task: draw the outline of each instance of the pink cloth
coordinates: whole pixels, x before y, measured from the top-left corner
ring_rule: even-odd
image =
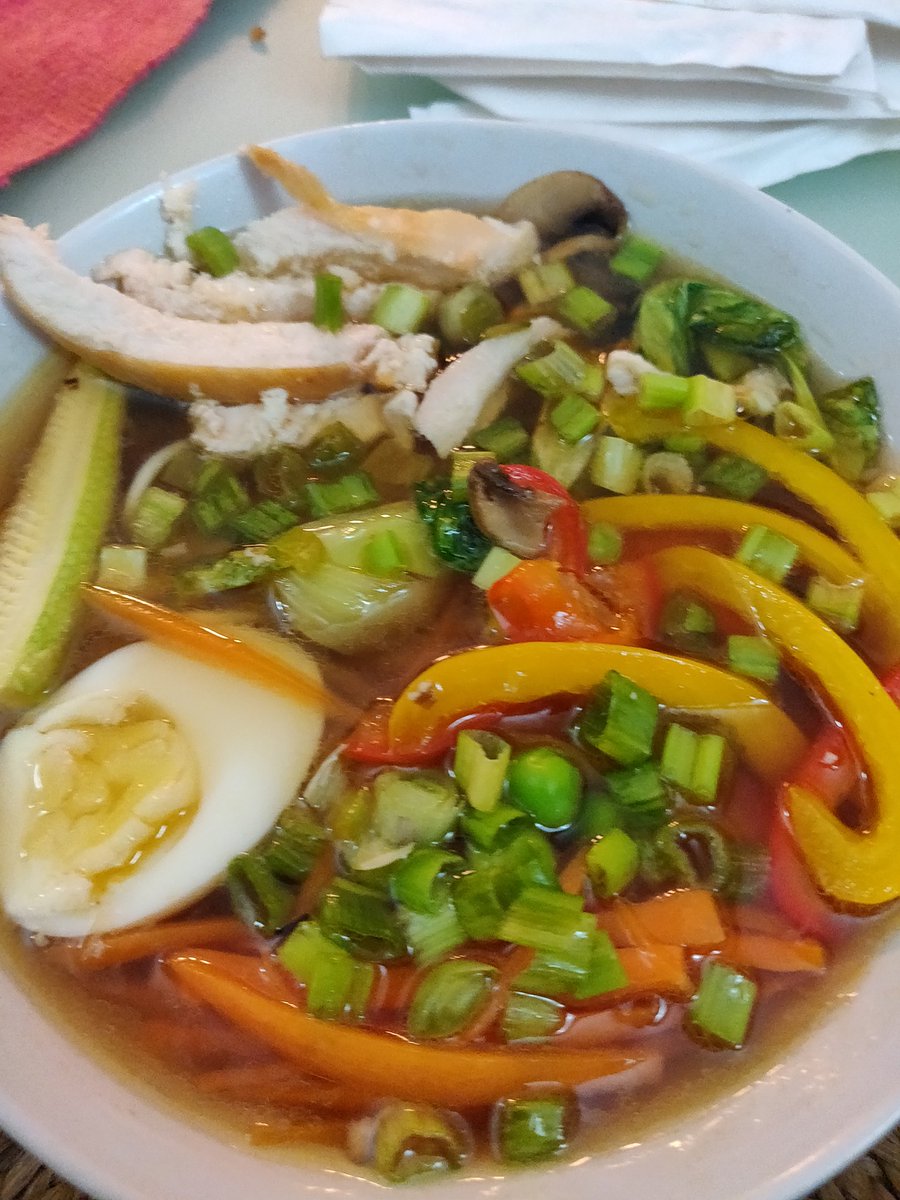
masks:
[[[212,0],[0,0],[0,185],[7,183],[10,175],[78,141],[97,127],[110,109],[138,81],[179,46],[195,30],[205,16]]]

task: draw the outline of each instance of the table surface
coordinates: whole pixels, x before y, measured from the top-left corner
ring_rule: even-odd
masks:
[[[324,61],[318,51],[317,20],[322,0],[215,0],[207,20],[192,40],[132,91],[91,139],[19,175],[0,195],[0,210],[19,215],[31,223],[48,222],[56,236],[108,203],[161,176],[249,142],[350,122],[404,117],[410,103],[424,103],[448,94],[437,85],[419,78],[368,78],[345,62]],[[896,283],[900,283],[900,151],[872,155],[837,168],[804,176],[769,189],[771,194],[801,211],[856,249]],[[258,25],[266,31],[265,41],[252,43],[249,30]]]

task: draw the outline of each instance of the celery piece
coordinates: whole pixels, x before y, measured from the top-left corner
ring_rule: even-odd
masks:
[[[384,288],[369,317],[370,322],[380,326],[392,334],[399,335],[415,332],[421,327],[431,308],[431,300],[426,293],[409,285],[398,283],[389,283]]]
[[[503,306],[493,292],[481,285],[473,283],[444,298],[438,308],[438,323],[443,337],[453,345],[475,345],[486,331],[503,320]]]
[[[683,408],[683,420],[687,426],[702,426],[712,424],[730,424],[737,419],[737,395],[733,386],[706,376],[698,375],[690,378],[687,399]]]
[[[333,332],[342,328],[345,318],[342,299],[343,281],[340,276],[327,272],[316,274],[314,281],[315,288],[313,322],[318,327]]]
[[[600,414],[597,408],[575,392],[564,395],[551,410],[550,421],[562,440],[572,446],[595,430],[600,422]]]
[[[157,486],[150,486],[143,493],[129,522],[129,532],[136,543],[151,550],[159,549],[167,542],[178,520],[187,506],[187,501],[181,496]]]
[[[762,525],[750,527],[735,554],[736,559],[754,571],[775,583],[780,584],[789,573],[799,553],[799,546],[783,535]]]
[[[588,534],[588,555],[591,562],[597,565],[608,565],[618,562],[621,557],[623,546],[622,534],[611,524],[604,522],[598,522],[590,526]]]
[[[817,575],[812,577],[807,587],[806,602],[810,608],[841,633],[852,633],[857,629],[860,621],[864,594],[864,584],[861,579],[842,584],[836,584],[821,576]]]
[[[101,586],[121,591],[139,593],[147,586],[147,550],[144,546],[110,544],[101,547],[97,573],[95,582]]]
[[[596,451],[590,469],[591,480],[597,486],[620,495],[629,495],[635,492],[639,482],[644,459],[643,451],[637,446],[621,438],[609,435],[598,438]]]
[[[610,261],[610,269],[633,280],[640,285],[647,283],[657,269],[664,256],[664,251],[652,242],[635,234],[627,234],[616,253]]]
[[[475,587],[483,591],[489,590],[492,585],[515,569],[523,560],[501,547],[494,545],[485,557],[482,563],[471,579]]]
[[[503,793],[504,783],[511,756],[511,747],[506,741],[490,731],[478,730],[468,730],[460,733],[457,739],[454,760],[454,774],[470,805],[479,812],[487,812],[497,808]]]
[[[206,226],[187,235],[185,241],[188,249],[199,267],[215,277],[223,277],[234,271],[239,263],[238,252],[231,238],[217,227]]]

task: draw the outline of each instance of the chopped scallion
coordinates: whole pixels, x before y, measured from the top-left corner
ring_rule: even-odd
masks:
[[[433,1176],[460,1168],[466,1154],[466,1148],[459,1128],[449,1117],[428,1106],[396,1103],[382,1109],[377,1118],[373,1148],[373,1159],[376,1170],[391,1183],[402,1183],[423,1175]]]
[[[439,841],[454,827],[458,814],[459,798],[452,783],[443,773],[435,771],[406,771],[389,769],[378,773],[374,782],[375,804],[372,823],[374,832],[391,844],[399,846],[411,842],[421,844]]]
[[[467,940],[467,932],[461,924],[455,905],[446,900],[436,913],[419,913],[408,911],[405,915],[405,925],[408,941],[413,950],[417,964],[421,966],[430,966],[439,961]]]
[[[314,281],[314,307],[313,322],[318,327],[333,332],[342,328],[345,318],[342,300],[343,280],[337,275],[327,272],[316,274]]]
[[[238,515],[231,523],[231,530],[245,543],[256,544],[267,542],[283,532],[297,525],[297,516],[292,510],[274,500],[265,499]]]
[[[770,684],[776,683],[780,669],[780,658],[776,647],[765,638],[756,636],[730,635],[727,640],[727,655],[730,668],[739,674]]]
[[[594,290],[586,286],[579,285],[572,288],[559,298],[555,307],[557,315],[567,324],[585,334],[596,333],[600,327],[611,323],[617,312],[616,307]]]
[[[502,321],[504,309],[494,293],[481,285],[472,283],[444,298],[438,308],[438,322],[443,337],[453,345],[473,345],[478,342],[486,330]]]
[[[569,269],[564,262],[550,262],[533,265],[525,268],[518,274],[517,278],[527,303],[533,305],[543,305],[565,294],[575,286],[575,281]]]
[[[604,779],[612,797],[619,809],[623,822],[628,828],[641,831],[657,827],[665,820],[667,813],[665,793],[657,765],[653,762],[645,762],[638,765],[609,773]]]
[[[151,550],[159,549],[168,541],[177,522],[187,506],[187,501],[180,495],[156,486],[150,486],[142,494],[135,510],[128,523],[131,536],[138,545]]]
[[[755,525],[748,530],[735,555],[736,559],[764,577],[776,583],[782,583],[794,564],[799,552],[799,546],[781,534],[771,530],[763,525]]]
[[[807,588],[806,601],[810,608],[841,633],[852,633],[857,629],[860,621],[864,594],[864,585],[862,580],[841,584],[836,584],[816,574],[810,581]]]
[[[576,393],[572,392],[565,395],[555,404],[550,413],[550,422],[564,442],[574,445],[596,429],[600,421],[600,413],[595,406]]]
[[[185,239],[186,245],[198,266],[215,277],[222,277],[228,275],[237,268],[239,259],[236,247],[230,237],[217,227],[206,226],[187,235]]]
[[[485,963],[462,958],[446,962],[432,968],[419,984],[412,999],[407,1016],[407,1028],[413,1037],[425,1039],[450,1037],[465,1030],[484,1008],[499,976],[498,969]]]
[[[546,887],[528,886],[523,889],[510,905],[500,926],[499,935],[503,940],[547,952],[566,954],[572,947],[573,941],[584,937],[583,928],[583,903],[581,898]]]
[[[688,798],[710,805],[715,803],[725,757],[726,743],[723,736],[712,733],[701,734],[677,724],[672,724],[667,731],[663,749],[660,771],[661,777],[686,793]]]
[[[252,927],[257,927],[265,936],[270,936],[290,918],[293,892],[275,874],[262,855],[253,852],[240,855],[230,861],[226,875],[226,882],[232,906],[239,918]]]
[[[322,540],[315,534],[298,526],[281,534],[269,543],[268,550],[279,568],[295,571],[302,575],[309,574],[325,561],[326,553]]]
[[[672,374],[660,372],[648,372],[640,376],[638,395],[638,407],[648,411],[657,411],[683,408],[688,400],[690,382],[687,378]]]
[[[588,534],[588,555],[592,563],[599,565],[609,565],[617,562],[621,557],[623,546],[622,534],[611,524],[604,522],[599,522],[591,525]]]
[[[385,960],[406,956],[407,944],[390,897],[378,889],[344,878],[336,878],[323,895],[319,910],[319,922],[323,933],[330,939],[360,957]]]
[[[663,609],[660,627],[662,638],[680,650],[699,655],[709,655],[712,647],[712,640],[717,631],[715,617],[711,611],[689,596],[682,593],[676,593],[668,598]]]
[[[369,320],[396,335],[416,332],[421,327],[429,312],[432,302],[426,293],[409,285],[397,283],[389,283],[384,288],[370,315]]]
[[[621,495],[632,495],[637,489],[644,460],[643,451],[636,445],[624,439],[610,435],[603,435],[597,441],[597,447],[590,468],[590,476],[593,483],[599,487]]]
[[[331,474],[341,471],[361,458],[366,448],[364,443],[345,425],[339,421],[322,428],[314,440],[303,449],[303,460],[310,471],[316,475]]]
[[[659,703],[650,693],[617,672],[611,671],[594,693],[581,718],[580,735],[584,741],[624,766],[637,765],[650,757],[659,714]]]
[[[205,534],[217,534],[230,527],[238,516],[250,508],[250,496],[236,475],[220,461],[210,459],[201,467],[189,506],[190,515],[200,531]]]
[[[276,563],[265,554],[246,549],[231,552],[220,559],[184,570],[176,578],[177,589],[182,595],[190,597],[209,595],[248,586],[268,577],[276,571]]]
[[[737,395],[733,385],[700,375],[691,377],[689,381],[688,396],[683,409],[683,419],[687,426],[701,426],[713,424],[730,424],[737,419]]]
[[[524,451],[528,444],[528,433],[522,424],[515,417],[505,416],[473,434],[472,441],[478,448],[492,453],[499,462],[512,461]]]
[[[472,578],[473,585],[480,590],[487,591],[496,582],[507,575],[521,563],[522,559],[500,546],[495,546],[490,549]]]
[[[308,1011],[319,1019],[357,1021],[363,1018],[375,978],[375,971],[372,964],[358,961],[352,955],[325,936],[314,923],[307,923],[297,926],[276,951],[283,967],[306,986],[306,1000]]]
[[[622,830],[615,828],[592,844],[586,856],[586,867],[595,896],[607,899],[617,896],[633,881],[638,872],[640,861],[638,846],[632,838]]]
[[[700,985],[689,1007],[688,1016],[694,1031],[700,1036],[717,1044],[737,1049],[744,1043],[755,1003],[757,991],[756,983],[729,965],[708,960],[703,966]]]
[[[391,881],[392,894],[397,902],[414,913],[436,914],[449,897],[449,881],[443,877],[447,869],[460,867],[463,861],[459,856],[436,848],[422,847],[415,850],[399,863],[392,872]]]
[[[472,810],[464,813],[461,822],[463,833],[476,847],[487,850],[493,846],[499,833],[513,822],[526,820],[526,814],[520,809],[507,804],[500,803],[490,811]]]
[[[558,1002],[547,997],[513,990],[509,996],[502,1024],[504,1038],[509,1043],[542,1041],[556,1033],[563,1025],[566,1013],[564,1007]]]
[[[355,474],[348,474],[333,482],[311,482],[306,484],[306,493],[314,516],[319,517],[355,510],[374,503],[378,500],[378,494],[367,474],[360,472]]]
[[[551,352],[544,356],[521,364],[515,368],[515,373],[521,380],[540,394],[555,400],[572,391],[590,400],[598,400],[604,387],[604,372],[598,363],[590,363],[565,342],[556,341]]]
[[[502,796],[506,773],[511,757],[511,747],[507,742],[492,732],[479,730],[462,731],[457,738],[454,761],[454,774],[471,807],[481,812],[488,812],[496,808]]]
[[[720,454],[703,470],[700,477],[703,484],[714,491],[739,500],[750,501],[768,481],[768,474],[763,467],[738,456],[727,454]]]
[[[635,234],[627,234],[623,240],[618,251],[609,262],[611,270],[630,278],[640,285],[646,284],[655,272],[664,256],[664,251],[652,242]]]

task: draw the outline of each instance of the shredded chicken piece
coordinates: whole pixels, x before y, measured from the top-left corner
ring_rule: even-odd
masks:
[[[606,360],[606,378],[611,387],[621,396],[637,395],[639,389],[640,379],[645,374],[662,373],[655,365],[641,355],[631,351],[618,349],[610,352]]]

